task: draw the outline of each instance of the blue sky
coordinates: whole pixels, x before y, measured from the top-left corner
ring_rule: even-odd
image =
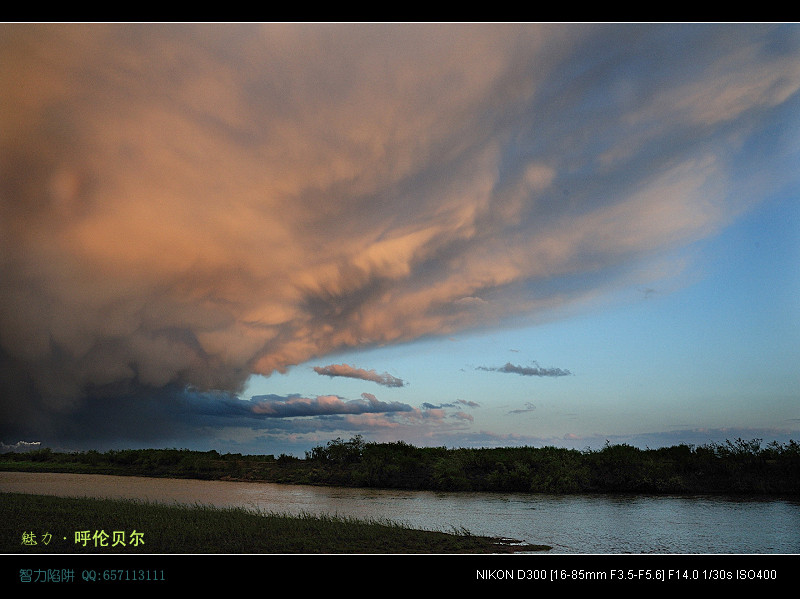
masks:
[[[4,388],[0,442],[7,447],[49,446],[61,449],[168,447],[297,455],[337,437],[441,446],[551,445],[584,448],[611,442],[653,446],[758,438],[783,442],[800,437],[799,309],[800,28],[793,24],[7,24],[0,26],[1,127],[0,216],[0,377]]]
[[[796,367],[800,345],[800,279],[798,275],[800,207],[792,192],[771,198],[718,235],[689,249],[690,265],[664,287],[627,287],[601,307],[585,309],[570,317],[535,325],[464,334],[368,351],[331,356],[330,361],[388,373],[407,382],[404,388],[389,389],[352,379],[333,380],[318,375],[311,364],[297,366],[284,375],[252,378],[244,395],[305,393],[310,396],[334,393],[353,398],[368,390],[385,400],[439,405],[464,400],[479,405],[462,409],[473,418],[459,421],[458,431],[427,437],[429,430],[406,430],[405,435],[378,428],[342,429],[342,439],[358,433],[377,440],[412,439],[414,443],[453,446],[553,445],[580,449],[601,447],[606,441],[654,447],[685,443],[698,445],[740,438],[786,441],[797,438],[800,378]],[[500,367],[508,363],[522,366],[561,367],[572,374],[556,378],[481,371],[480,366]]]

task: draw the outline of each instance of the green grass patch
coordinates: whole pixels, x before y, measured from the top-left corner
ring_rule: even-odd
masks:
[[[7,493],[0,495],[0,553],[76,553],[183,554],[187,553],[322,554],[476,554],[547,550],[548,546],[516,546],[491,537],[475,536],[464,530],[449,532],[412,529],[393,522],[366,521],[348,518],[310,515],[295,516],[251,511],[240,508],[221,508],[198,505],[192,506],[169,505],[132,500],[73,498]],[[76,533],[86,539],[76,542]]]

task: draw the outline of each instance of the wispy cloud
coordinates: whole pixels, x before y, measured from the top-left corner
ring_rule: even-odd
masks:
[[[536,410],[536,406],[530,402],[525,403],[525,408],[520,408],[509,411],[509,414],[519,414],[528,413]]]
[[[476,402],[459,399],[453,402],[449,402],[438,404],[434,404],[427,402],[423,403],[423,407],[427,409],[431,409],[454,408],[452,407],[461,408],[475,408],[480,407],[480,404]]]
[[[324,367],[314,367],[314,371],[321,375],[325,375],[331,377],[340,377],[360,379],[377,383],[377,384],[389,387],[402,387],[406,384],[402,379],[395,377],[388,373],[379,374],[374,370],[367,370],[351,366],[347,364],[332,364]]]
[[[480,366],[475,368],[478,370],[516,374],[524,376],[551,377],[556,377],[567,376],[573,374],[568,370],[557,368],[542,368],[535,362],[530,366],[525,366],[515,365],[510,362],[501,367],[492,367]]]

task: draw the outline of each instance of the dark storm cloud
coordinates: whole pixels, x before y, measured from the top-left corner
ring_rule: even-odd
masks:
[[[127,434],[134,426],[153,436],[202,414],[181,411],[183,391],[237,394],[252,374],[268,375],[345,350],[373,347],[515,322],[532,322],[556,308],[587,303],[622,284],[651,285],[650,260],[718,232],[752,200],[735,194],[740,178],[769,175],[776,150],[765,144],[757,164],[736,162],[735,150],[800,89],[797,30],[782,26],[321,24],[5,24],[0,25],[0,381],[0,437],[7,443],[42,437],[17,433]],[[324,401],[262,403],[275,410],[322,410]],[[252,419],[248,407],[217,397],[215,407]],[[509,366],[504,372],[561,377],[563,372]],[[373,400],[364,398],[327,406],[372,410]]]
[[[124,447],[134,445],[156,445],[166,443],[175,446],[216,438],[226,430],[251,431],[251,435],[295,432],[301,434],[347,427],[347,422],[339,418],[363,415],[387,416],[415,412],[411,406],[397,402],[383,402],[370,393],[363,393],[360,398],[351,400],[335,396],[304,397],[300,395],[264,395],[245,400],[228,393],[182,389],[176,386],[168,386],[161,389],[141,389],[112,396],[107,394],[86,398],[70,410],[60,414],[58,418],[39,422],[34,419],[17,419],[5,425],[9,435],[29,439],[38,434],[45,434],[49,446],[58,445],[67,449],[99,447]],[[23,446],[18,443],[6,451],[19,451]]]

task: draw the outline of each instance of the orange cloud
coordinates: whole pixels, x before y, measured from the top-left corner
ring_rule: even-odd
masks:
[[[607,94],[606,65],[588,60],[583,80],[567,76],[596,40],[617,35],[604,27],[527,25],[340,25],[4,24],[0,52],[0,153],[0,361],[3,373],[22,373],[14,389],[33,388],[52,405],[66,405],[84,393],[140,386],[186,385],[197,388],[239,390],[252,373],[271,374],[345,348],[367,347],[498,324],[508,317],[524,318],[594,296],[621,281],[640,260],[715,232],[742,207],[728,200],[730,168],[718,147],[729,148],[728,132],[702,109],[716,106],[727,127],[750,108],[762,110],[779,104],[800,86],[800,71],[778,52],[759,71],[758,35],[753,35],[747,52],[729,52],[720,40],[727,30],[675,30],[682,35],[701,35],[710,49],[701,58],[714,76],[709,82],[700,70],[658,100],[662,84],[678,77],[670,61],[649,72],[643,93],[622,95],[605,113],[591,103]],[[703,123],[702,143],[686,139],[685,130]],[[669,101],[684,92],[683,105]]]

